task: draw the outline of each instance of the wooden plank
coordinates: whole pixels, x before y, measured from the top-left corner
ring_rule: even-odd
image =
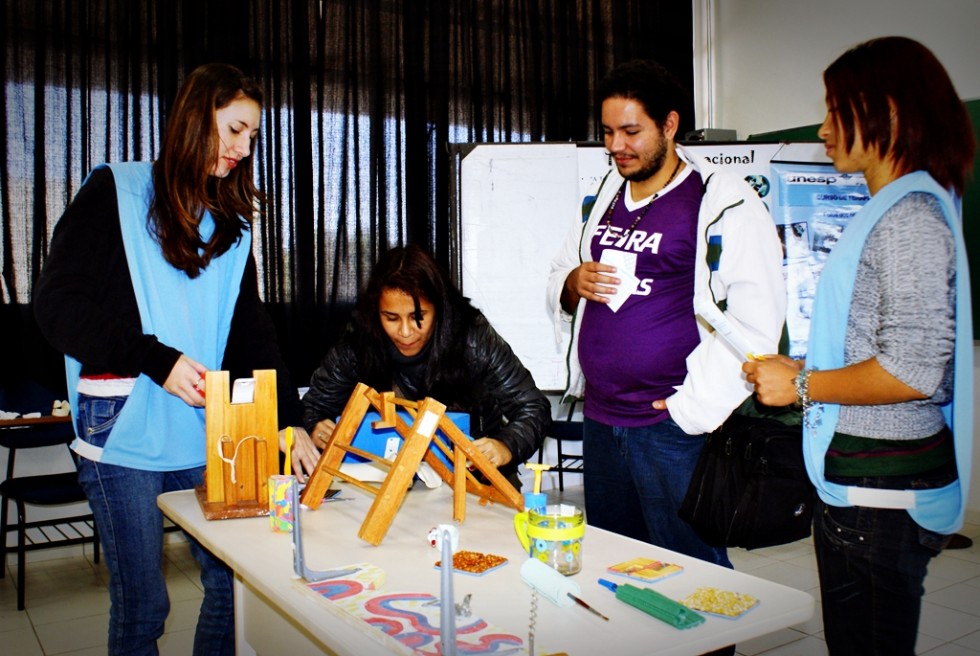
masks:
[[[480,471],[490,481],[490,486],[480,486],[470,485],[471,490],[475,489],[477,494],[485,498],[503,503],[518,510],[523,510],[523,498],[513,486],[486,457],[474,447],[472,443],[449,418],[444,417],[440,424],[440,428],[450,439],[456,450],[461,450],[473,465],[475,469]],[[456,471],[457,477],[460,472]]]
[[[380,419],[372,423],[372,427],[376,430],[395,427],[396,408],[394,401],[395,396],[393,391],[387,391],[380,394],[380,406],[379,411]]]
[[[467,491],[466,486],[467,477],[466,456],[462,449],[456,448],[453,453],[454,480],[453,483],[453,517],[455,521],[464,522],[466,514],[466,495]]]
[[[301,503],[314,511],[319,507],[333,479],[332,471],[338,471],[345,454],[344,449],[334,448],[335,445],[349,447],[370,405],[367,393],[371,388],[362,383],[358,383],[351,395],[329,440],[321,453],[319,460],[308,480],[301,497]]]
[[[421,461],[429,447],[433,435],[438,428],[446,410],[446,406],[432,398],[427,398],[420,404],[417,415],[408,435],[404,437],[404,443],[397,456],[376,497],[358,534],[364,540],[374,545],[380,544],[401,504]]]

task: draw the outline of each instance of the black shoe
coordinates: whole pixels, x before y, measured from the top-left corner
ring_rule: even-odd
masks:
[[[967,549],[973,547],[973,540],[967,536],[957,533],[951,536],[945,548],[946,550],[957,549]]]

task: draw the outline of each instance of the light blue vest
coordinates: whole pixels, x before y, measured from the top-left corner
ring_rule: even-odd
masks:
[[[230,250],[215,259],[194,280],[165,261],[159,244],[149,231],[147,217],[152,186],[150,163],[108,164],[115,181],[123,242],[144,333],[155,335],[160,342],[176,349],[212,370],[220,369],[251,243],[251,234],[248,230]],[[189,406],[144,375],[140,375],[114,425],[99,458],[101,462],[150,471],[170,471],[202,466],[206,460],[205,451],[204,409]],[[66,355],[69,393],[73,407],[77,407],[77,383],[82,364]],[[207,242],[214,230],[214,222],[210,213],[205,213],[199,228],[202,241]],[[83,447],[86,457],[92,457],[93,449]]]
[[[943,407],[943,413],[954,437],[958,481],[944,488],[925,490],[870,490],[831,483],[824,479],[824,458],[838,422],[840,405],[816,402],[809,413],[805,428],[804,453],[808,473],[823,501],[832,506],[862,506],[907,509],[911,517],[922,527],[943,534],[952,534],[962,526],[968,495],[971,470],[973,413],[973,334],[968,263],[956,207],[948,192],[924,171],[903,176],[881,189],[852,219],[828,259],[821,275],[814,302],[807,355],[807,366],[816,370],[844,367],[844,345],[848,318],[859,259],[868,235],[885,212],[909,193],[924,192],[936,196],[956,242],[956,335],[954,351],[954,384],[952,401]]]

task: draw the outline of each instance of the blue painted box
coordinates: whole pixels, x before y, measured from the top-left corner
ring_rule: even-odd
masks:
[[[371,425],[380,419],[380,415],[375,411],[368,411],[352,440],[352,446],[387,459],[393,460],[403,442],[402,438],[394,428],[374,429]],[[463,434],[472,440],[469,435],[470,425],[470,417],[468,413],[456,412],[446,412],[446,416],[453,421]],[[433,442],[429,448],[442,461],[451,468],[451,463],[437,446]],[[343,463],[362,463],[368,460],[352,454],[346,454]],[[438,439],[451,448],[451,442],[441,429],[437,429],[433,439]],[[409,426],[414,421],[408,412],[398,408],[397,413]]]

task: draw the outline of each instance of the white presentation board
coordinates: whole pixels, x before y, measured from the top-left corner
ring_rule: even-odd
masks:
[[[581,200],[612,165],[602,146],[567,144],[484,144],[476,146],[462,161],[460,170],[462,290],[487,317],[532,374],[538,387],[546,391],[563,391],[567,381],[566,355],[570,335],[567,324],[557,337],[546,305],[546,287],[551,261],[573,224],[581,221]],[[765,201],[770,188],[769,175],[770,161],[776,156],[794,161],[825,161],[821,144],[734,143],[687,145],[695,153],[746,176],[761,176],[752,180]]]

